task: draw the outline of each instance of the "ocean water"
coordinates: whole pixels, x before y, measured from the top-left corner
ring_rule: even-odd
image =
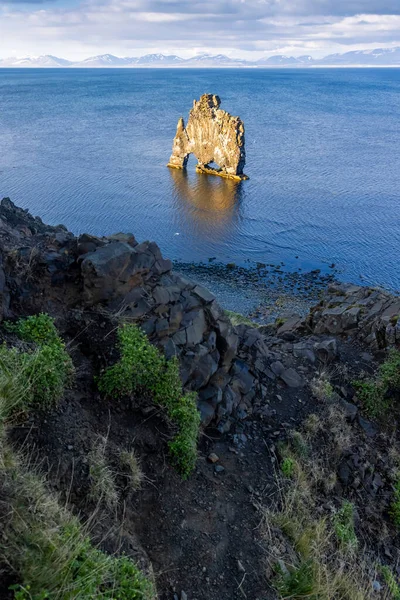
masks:
[[[7,196],[51,224],[63,223],[76,233],[87,231],[98,235],[131,230],[139,240],[156,239],[166,257],[187,261],[206,261],[210,258],[239,264],[283,262],[287,270],[327,269],[334,262],[343,280],[381,285],[397,291],[400,287],[400,69],[234,70],[0,70],[0,196]],[[246,130],[247,173],[251,180],[238,183],[195,173],[195,158],[191,156],[187,173],[166,169],[179,115],[186,117],[193,101],[206,91],[220,95],[223,108],[242,117]]]

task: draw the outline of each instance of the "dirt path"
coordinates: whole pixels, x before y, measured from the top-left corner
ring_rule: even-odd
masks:
[[[27,449],[33,448],[45,471],[49,470],[49,481],[56,490],[69,490],[69,499],[85,520],[97,509],[88,500],[89,486],[87,456],[98,434],[107,435],[111,463],[122,448],[134,447],[140,459],[146,479],[140,491],[129,495],[121,494],[123,507],[117,515],[103,510],[97,517],[100,538],[123,520],[124,536],[146,551],[155,572],[160,600],[172,600],[187,596],[188,600],[233,600],[242,598],[269,600],[274,598],[265,578],[266,552],[262,545],[261,514],[257,505],[268,503],[275,492],[271,458],[272,426],[255,419],[240,425],[242,433],[229,433],[221,437],[216,431],[207,431],[200,442],[200,454],[195,473],[184,482],[169,465],[164,439],[165,428],[158,414],[146,418],[119,405],[112,406],[74,392],[44,421],[31,422],[14,430],[12,438]],[[207,458],[212,452],[219,457],[214,465]]]
[[[226,436],[218,440],[207,439],[203,441],[201,454],[195,474],[189,481],[183,482],[169,471],[161,474],[156,487],[147,486],[140,497],[138,505],[139,518],[136,528],[141,543],[148,553],[155,570],[159,575],[159,587],[162,599],[168,600],[184,591],[189,600],[204,600],[208,599],[233,600],[237,598],[267,599],[275,597],[266,591],[265,570],[265,552],[262,547],[261,536],[261,514],[257,509],[258,502],[273,491],[273,469],[268,448],[264,440],[262,427],[258,424],[250,433]],[[219,459],[214,465],[206,458],[212,451]]]

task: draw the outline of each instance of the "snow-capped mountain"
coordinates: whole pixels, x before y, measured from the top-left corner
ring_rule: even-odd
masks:
[[[298,57],[297,56],[297,61],[302,64],[311,64],[314,62],[315,62],[312,56],[308,55],[303,55]]]
[[[135,64],[160,65],[164,65],[168,64],[169,65],[178,64],[183,62],[185,60],[175,55],[153,54],[148,54],[134,60],[136,60]]]
[[[297,64],[299,63],[298,59],[292,56],[289,57],[284,55],[276,55],[268,57],[262,58],[256,62],[260,65],[286,65]]]
[[[61,58],[50,55],[42,55],[44,56],[32,57],[10,57],[5,59],[0,62],[0,67],[31,67],[35,68],[42,67],[66,67],[72,65],[71,61]]]
[[[82,61],[74,63],[72,66],[77,67],[132,67],[137,65],[156,66],[160,65],[162,66],[179,64],[185,60],[175,55],[150,54],[139,57],[124,57],[122,58],[109,54],[90,57]]]
[[[186,67],[190,68],[203,67],[257,67],[262,68],[285,67],[302,68],[306,67],[339,66],[400,66],[400,47],[393,48],[379,48],[372,50],[351,51],[342,54],[338,53],[329,55],[321,59],[314,59],[311,55],[306,55],[297,57],[281,55],[276,55],[264,57],[256,61],[247,61],[243,59],[231,58],[222,54],[213,55],[205,53],[197,55],[188,59],[184,59],[176,55],[150,54],[139,57],[120,57],[110,54],[106,54],[90,57],[81,61],[71,61],[51,55],[46,55],[35,57],[6,58],[0,61],[0,67],[43,68],[64,68],[68,67],[77,68],[131,68],[138,67],[142,68],[161,67]]]
[[[222,54],[213,55],[205,53],[203,53],[195,56],[184,61],[185,65],[190,66],[244,66],[248,64],[247,61],[240,59],[234,59]]]
[[[82,61],[72,63],[72,67],[88,67],[86,68],[95,67],[116,67],[125,66],[131,63],[127,62],[131,59],[117,57],[113,55],[109,54],[105,54],[87,58]]]
[[[352,51],[341,54],[339,53],[329,55],[321,59],[314,59],[311,55],[306,55],[297,57],[281,55],[277,55],[263,58],[257,61],[257,65],[264,66],[332,66],[372,66],[376,65],[383,66],[400,65],[400,48],[385,48],[370,50]]]
[[[336,65],[366,65],[370,66],[377,65],[400,65],[400,47],[396,47],[394,48],[380,48],[372,50],[356,51],[352,51],[341,54],[335,54],[329,55],[322,59],[315,61],[317,64]]]

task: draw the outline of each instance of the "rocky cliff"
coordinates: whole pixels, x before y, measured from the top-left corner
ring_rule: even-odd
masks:
[[[325,538],[332,545],[323,551],[323,574],[330,559],[335,578],[349,567],[351,578],[361,570],[362,595],[347,591],[340,596],[346,600],[385,598],[388,586],[376,570],[377,561],[394,570],[400,559],[398,532],[393,522],[400,453],[397,430],[399,390],[398,363],[378,365],[389,356],[387,350],[400,347],[400,300],[382,290],[339,283],[331,284],[321,301],[305,318],[296,315],[267,326],[233,325],[211,292],[176,273],[154,242],[138,242],[132,233],[120,233],[102,238],[86,234],[75,236],[61,225],[52,228],[4,198],[0,206],[0,320],[44,312],[53,316],[76,369],[75,384],[51,410],[25,413],[9,426],[8,436],[15,446],[45,466],[49,483],[72,509],[95,523],[90,536],[108,552],[124,552],[154,566],[160,599],[234,600],[243,597],[277,600],[276,574],[282,569],[287,578],[301,559],[297,547],[273,521],[272,510],[285,505],[282,494],[293,485],[308,494],[295,525],[304,524],[304,514],[323,521],[306,525],[307,536],[340,518],[343,502],[352,503],[357,515],[354,529],[368,552],[342,555],[332,526]],[[146,393],[111,399],[99,393],[97,381],[104,368],[117,362],[116,330],[121,319],[139,325],[166,357],[178,357],[183,386],[197,392],[202,425],[198,460],[192,478],[183,482],[172,469],[165,449],[171,436],[171,423]],[[90,500],[91,472],[88,461],[100,447],[102,460],[108,460],[114,474],[116,503],[111,510]],[[134,447],[144,474],[141,490],[129,491],[120,453]],[[382,421],[367,396],[360,394],[355,380],[363,380],[364,391],[372,390],[386,412]],[[7,346],[16,341],[3,325],[0,334]],[[8,511],[3,511],[0,526],[0,536]],[[378,387],[369,387],[373,377],[378,377]]]
[[[55,316],[62,315],[66,322],[79,311],[85,316],[99,312],[110,319],[114,315],[139,324],[151,341],[164,351],[168,358],[179,357],[183,386],[198,393],[199,406],[204,426],[214,422],[221,431],[227,431],[235,419],[245,418],[255,411],[262,411],[273,388],[278,384],[291,388],[302,388],[321,362],[337,360],[338,342],[350,335],[363,341],[374,351],[400,343],[400,301],[384,291],[344,284],[330,285],[324,299],[305,319],[294,315],[283,323],[256,328],[247,325],[233,326],[213,295],[206,289],[174,272],[171,261],[163,258],[156,243],[146,241],[138,244],[133,234],[119,233],[102,239],[85,233],[76,237],[62,226],[52,227],[44,225],[41,220],[18,208],[8,199],[3,199],[0,209],[0,238],[2,265],[0,272],[2,317],[12,317],[22,313],[44,311]]]

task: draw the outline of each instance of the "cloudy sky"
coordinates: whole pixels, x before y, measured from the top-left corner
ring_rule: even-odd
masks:
[[[400,0],[150,0],[0,0],[0,57],[51,54],[75,60],[102,53],[111,53],[120,56],[135,56],[153,52],[172,53],[187,57],[201,52],[224,53],[233,57],[258,58],[265,55],[282,54],[300,55],[309,54],[318,57],[335,52],[382,47],[400,46]]]

